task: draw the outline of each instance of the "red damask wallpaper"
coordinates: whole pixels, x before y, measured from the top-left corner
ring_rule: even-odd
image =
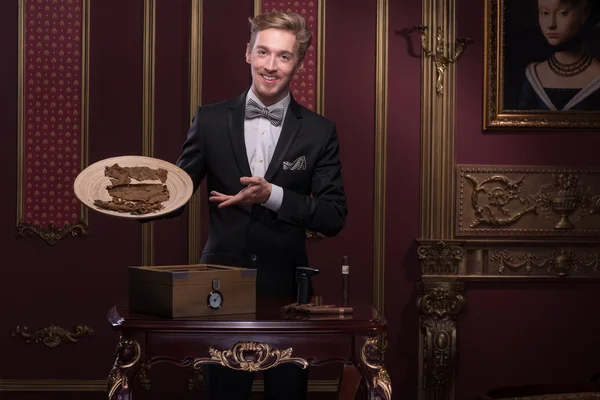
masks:
[[[25,4],[24,66],[23,133],[23,221],[46,228],[50,225],[61,226],[76,223],[80,218],[80,207],[72,188],[73,181],[80,171],[83,141],[82,124],[82,58],[83,54],[82,34],[83,16],[81,0],[26,0]]]

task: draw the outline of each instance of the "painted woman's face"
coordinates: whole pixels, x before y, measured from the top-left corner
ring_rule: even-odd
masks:
[[[587,1],[580,1],[577,6],[568,1],[562,0],[538,0],[538,18],[540,27],[549,44],[556,46],[566,42],[577,34],[588,17],[588,12]]]

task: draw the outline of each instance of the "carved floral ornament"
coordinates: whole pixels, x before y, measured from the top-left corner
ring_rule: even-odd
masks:
[[[421,283],[420,294],[417,302],[420,312],[420,336],[421,386],[424,398],[435,400],[442,400],[450,398],[453,388],[453,375],[455,366],[457,345],[456,336],[456,318],[464,307],[465,299],[460,293],[464,288],[464,284],[455,282],[437,283]]]
[[[583,222],[588,228],[598,220],[590,220],[590,216],[600,212],[600,190],[592,188],[587,182],[597,182],[597,171],[584,171],[547,169],[464,168],[460,174],[459,213],[459,233],[470,233],[483,232],[488,233],[501,231],[519,233],[573,233],[590,235],[600,231],[595,224],[593,229],[576,228],[575,223]],[[525,215],[542,215],[546,222],[542,225],[539,219],[524,221]],[[463,225],[468,224],[468,228]]]
[[[43,344],[50,348],[56,348],[65,343],[77,343],[77,339],[86,336],[93,336],[93,331],[90,327],[82,325],[76,326],[74,332],[70,332],[58,326],[52,324],[33,333],[30,333],[27,326],[18,326],[13,330],[12,335],[14,337],[19,336],[24,339],[26,343]]]
[[[459,246],[453,246],[443,242],[439,242],[432,245],[423,245],[418,248],[418,256],[420,260],[421,268],[423,274],[450,275],[458,274],[458,265],[462,259],[465,251]]]
[[[378,337],[371,337],[364,341],[361,351],[361,360],[365,367],[369,369],[372,375],[372,379],[371,384],[374,389],[374,393],[373,400],[391,400],[392,392],[391,380],[388,373],[383,364],[381,356],[382,351],[378,344]]]
[[[512,254],[507,250],[496,249],[490,256],[490,261],[495,262],[498,266],[498,273],[503,275],[506,269],[515,270],[524,269],[526,274],[529,275],[536,269],[541,269],[546,268],[548,275],[554,271],[561,277],[568,276],[570,271],[578,272],[578,268],[592,269],[596,274],[600,274],[600,257],[598,253],[592,253],[581,256],[574,252],[563,248],[559,251],[552,251],[544,257],[530,252],[526,252],[519,254]]]
[[[252,342],[237,342],[231,349],[220,351],[210,347],[209,350],[210,358],[198,358],[194,360],[193,366],[198,369],[204,364],[218,364],[236,370],[251,372],[266,370],[285,363],[293,363],[304,369],[308,367],[308,363],[305,359],[291,357],[293,348],[282,350],[271,348],[268,344]]]

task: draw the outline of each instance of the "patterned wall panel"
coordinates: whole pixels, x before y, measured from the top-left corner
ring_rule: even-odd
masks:
[[[87,214],[74,195],[72,185],[77,175],[86,164],[87,84],[87,0],[20,0],[20,50],[19,123],[18,194],[17,226],[20,235],[37,235],[52,245],[66,235],[86,234]]]
[[[277,0],[255,0],[255,14],[278,11],[293,11],[303,16],[306,20],[310,30],[313,34],[313,41],[306,54],[304,61],[304,69],[297,72],[292,81],[290,89],[295,99],[301,104],[311,110],[322,114],[323,110],[323,79],[324,51],[324,20],[325,0],[287,0],[283,1]]]
[[[600,233],[600,168],[580,169],[561,167],[493,166],[479,166],[459,165],[457,169],[456,236],[496,237],[500,236],[521,237],[555,237],[559,238],[580,237],[597,238]]]

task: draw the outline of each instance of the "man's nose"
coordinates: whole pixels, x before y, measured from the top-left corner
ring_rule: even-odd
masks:
[[[553,14],[548,20],[548,28],[551,29],[556,29],[557,25],[557,22],[556,15]]]
[[[275,56],[270,56],[267,60],[265,66],[265,68],[269,71],[275,71],[277,68],[277,62]]]

